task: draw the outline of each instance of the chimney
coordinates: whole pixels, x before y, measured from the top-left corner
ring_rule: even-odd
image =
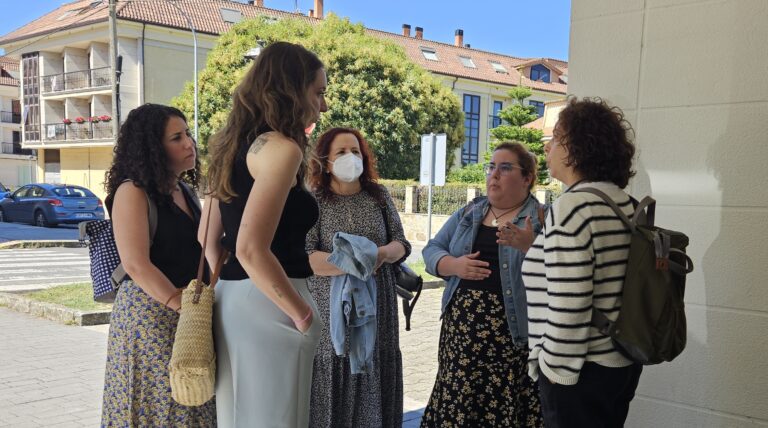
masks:
[[[314,17],[314,11],[313,9],[309,9],[307,16],[310,17]]]
[[[463,30],[458,28],[455,32],[455,46],[460,47],[464,46],[463,45]]]
[[[416,31],[415,38],[419,39],[423,39],[423,28],[421,27],[415,27],[415,33]]]
[[[323,0],[314,0],[314,17],[319,19],[323,19],[324,15],[323,14]]]
[[[406,37],[410,37],[410,32],[411,26],[408,24],[403,24],[402,27],[402,35]]]
[[[260,7],[264,7],[264,0],[256,0],[255,3],[256,6]]]

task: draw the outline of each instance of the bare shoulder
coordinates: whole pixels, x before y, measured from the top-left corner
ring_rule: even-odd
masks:
[[[114,196],[112,212],[114,217],[115,215],[120,216],[120,213],[124,213],[130,217],[136,215],[141,212],[146,212],[148,207],[147,195],[143,188],[136,185],[131,181],[125,181],[117,189]]]
[[[298,149],[298,145],[291,139],[279,132],[271,131],[259,135],[250,146],[248,150],[248,154],[257,154],[262,151],[265,147],[270,146],[273,150],[281,148],[287,149],[293,147]]]

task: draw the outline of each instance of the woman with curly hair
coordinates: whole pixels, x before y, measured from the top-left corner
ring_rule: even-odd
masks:
[[[400,219],[393,202],[385,188],[377,182],[378,176],[373,155],[366,141],[358,130],[347,128],[331,128],[319,137],[314,153],[317,161],[312,163],[310,182],[319,204],[320,218],[307,236],[307,250],[314,275],[309,280],[309,288],[318,305],[324,326],[314,362],[311,414],[311,427],[400,427],[402,422],[403,397],[402,360],[399,347],[398,318],[393,263],[404,260],[410,252],[410,244],[405,238]],[[330,323],[332,306],[341,302],[333,302],[331,297],[332,277],[347,273],[327,261],[333,249],[333,238],[338,231],[367,238],[378,247],[375,302],[376,314],[375,336],[372,365],[364,373],[354,374],[348,350],[344,355],[336,355],[332,341]]]
[[[214,399],[199,407],[185,407],[172,400],[168,369],[181,303],[179,290],[195,277],[201,249],[196,236],[201,214],[198,199],[185,182],[196,188],[199,169],[196,147],[183,113],[175,108],[147,103],[131,111],[120,129],[112,164],[106,175],[106,205],[111,216],[115,239],[122,265],[130,278],[120,285],[111,313],[101,426],[181,426],[216,427]],[[148,210],[150,199],[157,208],[157,222],[154,237],[150,239]]]
[[[630,245],[630,233],[610,206],[600,196],[579,190],[586,188],[598,189],[613,199],[627,216],[633,216],[634,207],[630,196],[623,190],[634,173],[632,164],[635,148],[630,139],[631,129],[620,110],[599,99],[571,99],[561,112],[551,141],[544,147],[551,176],[565,183],[567,190],[553,204],[544,225],[544,232],[537,237],[527,254],[523,266],[523,277],[527,294],[529,337],[528,373],[539,385],[545,427],[623,427],[643,367],[626,358],[616,350],[609,337],[591,325],[593,309],[600,311],[612,321],[616,320],[622,304],[621,298]]]
[[[212,138],[209,174],[211,215],[207,252],[208,261],[217,260],[224,249],[232,255],[222,269],[221,280],[217,285],[213,320],[218,362],[216,387],[218,424],[224,427],[254,427],[259,426],[306,427],[309,423],[309,405],[313,358],[322,325],[305,280],[313,273],[304,247],[307,232],[317,220],[317,203],[304,187],[305,156],[308,144],[305,129],[318,120],[320,113],[327,110],[324,96],[327,82],[323,64],[315,55],[299,45],[276,41],[264,49],[234,92],[232,108],[225,125]],[[199,240],[205,239],[201,228]]]

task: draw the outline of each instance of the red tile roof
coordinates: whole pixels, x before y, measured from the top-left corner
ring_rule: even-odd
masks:
[[[392,41],[402,46],[412,60],[433,73],[512,86],[520,84],[539,90],[565,94],[567,86],[561,83],[535,82],[520,74],[516,68],[531,62],[529,58],[520,58],[423,39],[377,30],[368,29],[368,34]],[[92,0],[82,0],[64,4],[55,10],[0,38],[0,45],[36,37],[41,37],[59,30],[106,21],[108,17],[107,0],[97,4]],[[198,32],[212,34],[221,34],[232,26],[221,18],[220,9],[225,8],[240,11],[245,19],[265,14],[276,18],[295,17],[315,24],[319,20],[302,15],[226,0],[187,0],[175,2],[189,17]],[[117,13],[119,19],[141,22],[188,30],[187,20],[166,1],[157,0],[153,1],[145,0],[126,2],[118,0]],[[567,74],[567,63],[559,60],[538,58],[534,61],[547,61],[561,72]],[[439,61],[426,60],[421,51],[421,47],[431,48],[437,54]],[[463,65],[459,56],[470,57],[477,68],[468,68]],[[489,61],[498,62],[506,69],[506,73],[497,73]]]

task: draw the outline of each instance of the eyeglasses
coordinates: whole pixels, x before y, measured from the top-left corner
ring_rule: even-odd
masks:
[[[497,168],[501,176],[506,176],[510,174],[513,169],[525,170],[517,164],[506,162],[504,162],[497,165],[494,163],[489,163],[484,165],[484,171],[486,176],[492,175]]]

